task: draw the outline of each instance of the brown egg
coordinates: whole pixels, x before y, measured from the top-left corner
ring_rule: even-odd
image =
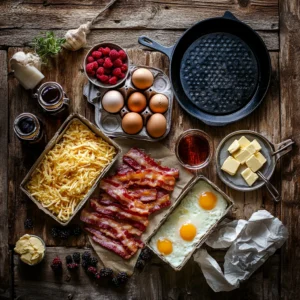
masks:
[[[140,68],[133,72],[132,77],[132,82],[135,87],[139,89],[146,89],[152,86],[154,79],[153,75],[148,69],[144,68]]]
[[[145,95],[139,92],[135,92],[131,94],[128,99],[127,104],[129,110],[135,112],[140,112],[144,110],[147,104],[147,103]]]
[[[130,112],[125,115],[122,120],[122,127],[125,132],[129,134],[135,134],[139,132],[142,129],[143,125],[143,120],[141,116],[137,113],[133,112]]]
[[[168,99],[165,95],[161,94],[155,94],[155,95],[151,97],[149,104],[150,109],[154,112],[157,113],[163,113],[167,111],[168,107]]]
[[[154,138],[158,138],[164,135],[165,131],[166,133],[167,123],[166,119],[162,114],[158,113],[154,113],[149,119],[146,126],[148,134]]]

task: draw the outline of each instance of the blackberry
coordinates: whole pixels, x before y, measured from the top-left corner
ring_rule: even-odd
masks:
[[[74,261],[74,262],[79,264],[80,262],[80,253],[76,252],[74,252],[72,256]]]
[[[149,261],[152,257],[152,253],[150,249],[148,248],[144,248],[141,253],[140,256],[140,258],[146,261]]]
[[[113,275],[113,270],[109,268],[102,268],[100,271],[100,277],[105,278],[111,278]]]
[[[66,263],[69,264],[73,263],[73,259],[71,255],[67,255],[65,259],[66,259]]]
[[[62,270],[62,262],[59,257],[55,257],[57,258],[54,258],[52,262],[51,267],[54,272],[58,272]]]
[[[96,267],[97,263],[98,263],[98,259],[96,257],[92,257],[89,259],[89,263],[91,267],[92,266]]]
[[[69,229],[68,228],[65,228],[61,229],[59,233],[59,237],[64,240],[67,240],[70,236],[71,234]]]
[[[87,270],[89,266],[89,261],[83,260],[81,265],[82,265],[83,268]]]
[[[120,285],[120,283],[117,277],[114,277],[111,281],[111,282],[115,287],[119,287]]]
[[[33,220],[29,218],[28,218],[24,221],[24,225],[25,229],[32,229],[33,227]]]
[[[52,228],[51,229],[51,234],[53,238],[55,238],[59,237],[60,233],[60,229],[58,227],[54,227]]]
[[[75,236],[77,236],[81,235],[82,231],[80,226],[79,225],[75,225],[75,226],[72,231],[72,234]]]
[[[70,263],[66,265],[68,266],[66,267],[70,270],[73,270],[78,268],[78,264],[76,263]]]
[[[139,258],[137,261],[136,266],[135,267],[140,270],[142,270],[145,266],[145,261]]]
[[[90,257],[91,257],[91,253],[87,251],[85,251],[82,255],[82,260],[89,261]]]
[[[126,272],[121,272],[115,277],[117,278],[119,283],[121,284],[125,284],[128,280],[128,276]]]
[[[95,267],[91,266],[89,268],[88,266],[87,272],[94,275],[97,273],[97,269]]]

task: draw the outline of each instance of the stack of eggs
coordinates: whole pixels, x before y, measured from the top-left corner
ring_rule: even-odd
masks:
[[[148,100],[144,92],[152,86],[154,82],[154,77],[151,71],[145,68],[138,68],[132,73],[131,82],[135,89],[126,100],[120,91],[116,90],[110,90],[102,97],[102,106],[107,112],[115,114],[120,112],[122,108],[126,105],[128,112],[122,117],[122,130],[129,135],[134,135],[139,133],[145,124],[147,132],[152,138],[159,138],[163,136],[167,129],[167,120],[163,114],[168,110],[169,104],[169,100],[166,95],[157,93],[153,95]],[[148,106],[153,114],[144,122],[142,114]]]

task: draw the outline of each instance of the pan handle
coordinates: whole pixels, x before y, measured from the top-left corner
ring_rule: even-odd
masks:
[[[240,23],[240,20],[235,17],[230,11],[225,11],[224,16],[223,14],[223,18],[230,19],[230,20],[239,21]]]
[[[258,170],[257,174],[265,183],[265,185],[270,194],[275,202],[277,202],[281,201],[281,197],[278,191],[264,175],[259,171]]]
[[[163,53],[168,56],[169,59],[171,59],[172,54],[174,46],[168,47],[163,46],[160,44],[156,42],[150,38],[145,36],[141,36],[138,38],[138,42],[142,45],[158,51]]]

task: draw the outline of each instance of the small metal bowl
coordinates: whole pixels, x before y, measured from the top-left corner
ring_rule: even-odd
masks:
[[[117,87],[124,83],[129,73],[129,58],[127,53],[123,48],[116,44],[108,42],[104,43],[101,43],[93,46],[89,51],[85,57],[84,62],[84,72],[90,82],[95,85],[101,88],[110,89]],[[87,73],[86,71],[87,59],[91,54],[94,50],[95,51],[101,47],[108,47],[111,49],[122,50],[126,53],[127,57],[126,61],[123,63],[126,63],[128,67],[127,71],[124,78],[118,80],[117,84],[113,85],[108,84],[106,83],[102,83],[96,78],[90,77]]]
[[[260,151],[267,160],[267,161],[264,165],[260,170],[261,175],[268,181],[274,173],[277,161],[285,154],[291,151],[292,147],[291,147],[294,142],[290,139],[289,139],[278,144],[273,144],[266,138],[260,134],[256,132],[248,130],[241,130],[232,133],[226,136],[220,143],[217,149],[216,154],[216,160],[217,172],[220,179],[228,186],[236,190],[243,191],[243,192],[252,191],[261,188],[267,182],[263,180],[257,180],[251,187],[245,182],[240,173],[247,167],[241,166],[236,174],[237,175],[232,176],[221,170],[221,167],[225,160],[230,154],[228,151],[228,148],[234,140],[238,139],[243,136],[244,136],[251,141],[255,139],[258,141],[262,148]],[[259,173],[260,178],[262,179]]]

